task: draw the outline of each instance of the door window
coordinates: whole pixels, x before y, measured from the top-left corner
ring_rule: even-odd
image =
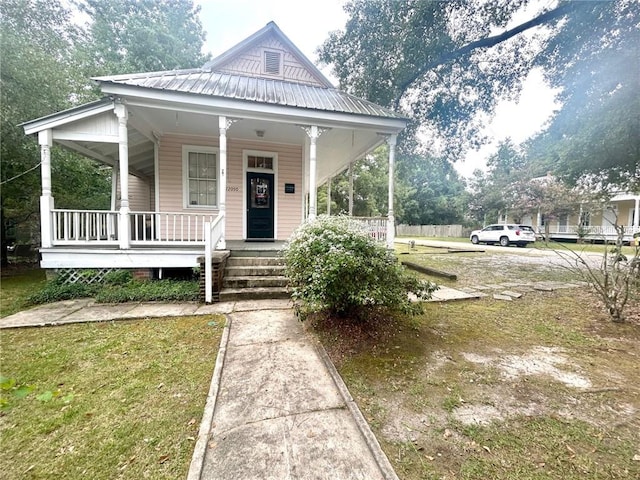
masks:
[[[250,194],[251,202],[251,208],[270,208],[270,198],[269,183],[266,179],[258,177],[259,178],[251,178],[250,180],[251,196]]]

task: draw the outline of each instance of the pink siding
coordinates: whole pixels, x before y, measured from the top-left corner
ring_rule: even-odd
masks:
[[[287,80],[319,86],[324,86],[299,60],[292,52],[274,36],[270,35],[259,43],[246,50],[216,70],[221,72],[233,74],[240,74],[258,77],[262,77],[273,78],[273,76],[262,74],[262,52],[264,48],[276,50],[283,52],[283,64],[284,74],[278,77]]]
[[[243,201],[245,182],[243,175],[243,150],[258,150],[278,153],[277,192],[278,209],[276,222],[278,227],[277,236],[281,241],[287,239],[302,220],[302,167],[303,151],[302,146],[268,143],[229,138],[227,146],[227,158],[226,236],[228,240],[243,240],[243,224],[244,220]],[[159,211],[164,212],[207,213],[217,214],[217,210],[188,209],[183,207],[182,154],[182,145],[192,145],[218,147],[218,138],[166,135],[160,140],[159,155]],[[284,194],[284,183],[293,183],[296,187],[295,194]]]
[[[129,203],[131,211],[150,211],[152,207],[152,202],[151,189],[152,179],[147,178],[143,179],[137,176],[129,175]]]

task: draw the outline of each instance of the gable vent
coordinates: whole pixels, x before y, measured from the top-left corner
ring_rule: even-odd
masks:
[[[264,51],[264,72],[268,74],[275,75],[281,75],[281,53],[272,51]]]

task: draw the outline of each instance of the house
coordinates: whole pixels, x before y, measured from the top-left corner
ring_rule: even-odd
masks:
[[[41,267],[45,269],[122,268],[153,271],[161,269],[198,266],[198,258],[206,255],[207,283],[211,282],[210,259],[215,250],[231,250],[247,242],[284,242],[301,223],[317,216],[317,187],[348,168],[350,164],[386,141],[389,146],[389,210],[383,238],[390,246],[394,241],[393,170],[397,134],[406,126],[406,119],[392,111],[336,89],[272,21],[262,29],[208,63],[197,69],[128,74],[94,78],[104,95],[103,99],[25,123],[25,133],[37,136],[41,150]],[[101,211],[56,209],[51,190],[50,149],[54,143],[113,167],[113,186],[111,210]]]
[[[640,231],[640,195],[623,192],[612,196],[607,202],[597,206],[576,205],[573,212],[551,219],[547,219],[539,212],[531,212],[520,217],[516,218],[508,213],[500,217],[500,223],[520,223],[532,226],[537,233],[544,234],[548,223],[550,239],[558,241],[574,241],[579,239],[590,242],[605,242],[614,241],[617,237],[616,225],[624,227],[624,241],[631,243],[634,235]]]

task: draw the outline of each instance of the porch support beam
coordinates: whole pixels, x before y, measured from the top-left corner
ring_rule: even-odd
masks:
[[[637,229],[640,225],[640,196],[636,196],[635,201],[633,219],[633,227]]]
[[[354,204],[353,200],[354,188],[354,169],[353,162],[351,162],[348,169],[349,183],[349,191],[348,208],[349,216],[353,216],[353,208]]]
[[[118,147],[120,191],[120,203],[118,229],[119,245],[121,249],[130,249],[129,196],[129,170],[128,147],[128,131],[127,126],[128,114],[126,106],[122,103],[116,103],[114,110],[118,121]]]
[[[322,133],[328,130],[327,128],[321,128],[316,125],[309,126],[301,126],[308,136],[310,140],[309,153],[309,207],[308,220],[311,221],[315,220],[317,213],[317,139]]]
[[[40,198],[41,230],[41,245],[44,249],[52,247],[53,238],[52,221],[52,217],[51,213],[54,208],[54,199],[52,195],[51,176],[51,150],[53,139],[52,130],[50,129],[39,132],[38,137],[41,152],[41,172],[42,194]]]
[[[227,130],[237,119],[228,118],[223,115],[219,115],[219,151],[220,155],[219,168],[219,179],[218,183],[219,189],[218,205],[219,211],[222,216],[221,223],[222,233],[217,248],[222,249],[226,249],[226,207],[227,173]],[[216,248],[215,244],[212,248]]]
[[[394,199],[395,152],[397,141],[397,134],[388,136],[387,141],[389,148],[389,159],[388,180],[389,184],[388,189],[388,210],[387,233],[387,248],[394,249],[395,233]]]
[[[331,216],[331,205],[332,185],[332,177],[329,177],[327,183],[327,215]]]

